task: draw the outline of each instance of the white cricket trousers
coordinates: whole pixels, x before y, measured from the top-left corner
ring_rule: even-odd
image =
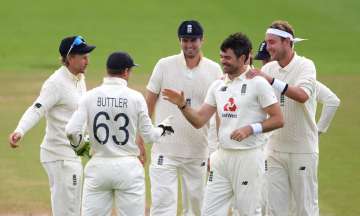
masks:
[[[182,215],[187,216],[199,216],[201,213],[201,209],[206,181],[207,167],[207,159],[194,159],[177,157],[160,155],[161,154],[152,154],[150,167],[151,193],[152,200],[151,213],[152,216],[177,216],[178,184],[178,174],[181,180],[182,202],[183,210]]]
[[[52,216],[79,216],[80,214],[81,203],[82,181],[82,173],[83,171],[81,161],[59,160],[60,161],[44,162],[42,164],[48,176],[50,188],[51,196]]]
[[[118,216],[143,216],[145,213],[145,186],[144,169],[136,156],[125,156],[123,157],[106,158],[94,157],[86,164],[84,175],[84,184],[82,206],[82,216],[110,216],[112,211],[113,202],[115,201],[116,212]]]
[[[234,208],[234,215],[249,216],[260,215],[260,207],[261,193],[264,175],[264,154],[262,149],[258,148],[246,150],[229,150],[220,148],[211,155],[210,162],[210,173],[208,179],[204,201],[202,215],[205,216],[223,216],[227,215],[231,201]]]
[[[316,153],[303,154],[295,153],[286,153],[270,150],[267,157],[268,167],[266,174],[268,190],[268,200],[270,215],[277,216],[286,216],[291,215],[290,212],[291,200],[294,199],[295,216],[319,216],[318,195],[318,182],[317,178],[318,160],[318,154]]]

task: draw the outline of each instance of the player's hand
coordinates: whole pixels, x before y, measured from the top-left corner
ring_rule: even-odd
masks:
[[[164,99],[178,106],[178,107],[182,107],[186,103],[183,91],[179,92],[171,89],[164,89],[162,92]]]
[[[253,133],[251,126],[246,126],[235,130],[231,133],[230,138],[239,142],[243,140],[249,136]]]
[[[171,121],[173,117],[171,114],[170,116],[169,116],[161,122],[158,126],[159,127],[163,129],[163,131],[161,135],[161,136],[170,135],[173,133],[174,133],[174,131],[171,125]]]
[[[19,146],[18,142],[20,141],[22,137],[21,133],[17,132],[14,132],[10,134],[9,137],[9,143],[11,148],[15,148],[19,147]]]

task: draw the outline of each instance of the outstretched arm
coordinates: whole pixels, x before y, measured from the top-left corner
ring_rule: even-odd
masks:
[[[165,100],[167,100],[175,105],[177,105],[180,110],[185,117],[194,127],[198,129],[204,126],[211,117],[215,112],[216,111],[216,107],[214,107],[208,104],[204,103],[201,106],[198,110],[196,110],[187,105],[183,92],[178,92],[174,90],[170,89],[164,89],[162,92],[163,95]]]

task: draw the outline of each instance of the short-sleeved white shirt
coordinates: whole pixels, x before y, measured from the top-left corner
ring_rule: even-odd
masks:
[[[217,111],[220,118],[219,137],[219,144],[221,148],[228,149],[250,149],[259,147],[263,145],[267,142],[267,136],[263,133],[256,135],[252,135],[245,139],[239,142],[230,138],[231,133],[236,129],[255,123],[259,123],[267,119],[267,115],[263,108],[267,107],[277,102],[277,100],[272,87],[263,77],[255,77],[252,79],[246,79],[245,72],[231,81],[227,77],[223,80],[218,80],[213,83],[209,89],[205,102],[206,103],[217,108]]]
[[[292,86],[296,86],[302,88],[310,98],[304,103],[300,103],[283,95],[279,92],[275,90],[276,95],[279,99],[280,106],[283,113],[285,123],[283,128],[278,129],[271,134],[268,146],[269,149],[281,152],[294,153],[311,153],[318,152],[318,139],[317,128],[315,120],[316,108],[316,70],[313,62],[307,58],[299,56],[295,53],[294,57],[286,67],[282,68],[277,61],[273,61],[263,66],[262,71],[274,78],[281,80]]]
[[[204,101],[208,89],[211,84],[222,75],[222,70],[218,64],[204,57],[202,57],[197,67],[190,69],[187,66],[183,53],[167,57],[159,60],[154,69],[146,89],[152,92],[159,95],[158,99],[155,106],[155,122],[159,123],[166,117],[170,115],[174,116],[172,121],[175,134],[172,136],[167,136],[155,143],[152,148],[152,152],[159,154],[188,158],[204,158],[208,157],[207,138],[207,126],[197,130],[187,121],[178,108],[166,100],[160,95],[162,89],[169,88],[180,91],[183,91],[189,105],[194,108],[198,108]]]

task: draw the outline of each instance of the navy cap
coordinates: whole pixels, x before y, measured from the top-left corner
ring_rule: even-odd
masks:
[[[86,41],[80,36],[71,36],[63,39],[60,44],[59,49],[60,54],[64,57],[68,55],[69,54],[84,54],[89,53],[97,47],[86,44]]]
[[[116,70],[121,71],[127,68],[132,68],[130,67],[138,66],[138,64],[135,64],[133,60],[129,54],[125,52],[119,51],[118,52],[114,52],[108,57],[107,62],[107,69]]]
[[[270,55],[267,50],[266,47],[266,42],[264,41],[262,42],[261,42],[259,46],[258,51],[255,57],[256,60],[266,60],[270,59]]]
[[[187,21],[183,21],[180,25],[178,29],[178,37],[181,38],[187,37],[196,38],[202,38],[203,36],[203,29],[201,25],[198,21],[193,20],[189,20]]]

